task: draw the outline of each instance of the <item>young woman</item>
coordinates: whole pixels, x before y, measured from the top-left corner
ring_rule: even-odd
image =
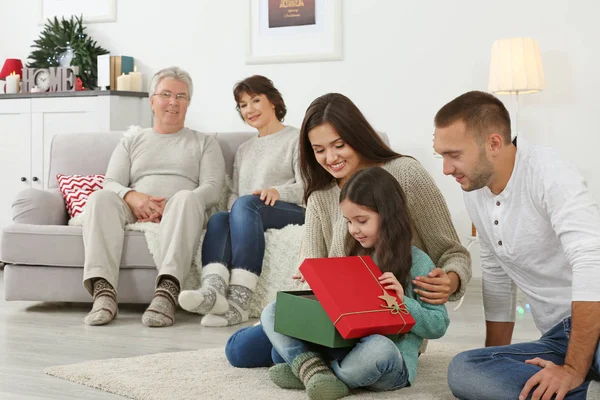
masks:
[[[282,388],[305,388],[310,399],[337,399],[348,394],[350,388],[364,388],[377,391],[394,390],[410,385],[415,380],[419,349],[424,339],[434,339],[443,336],[449,324],[448,314],[444,305],[435,305],[424,302],[415,295],[410,281],[435,269],[435,265],[425,253],[412,245],[411,223],[404,194],[398,182],[390,173],[379,167],[369,167],[356,172],[348,181],[342,190],[339,198],[341,210],[349,233],[349,255],[371,255],[383,273],[379,278],[380,283],[385,289],[394,290],[417,323],[411,331],[395,341],[381,335],[371,335],[363,338],[352,348],[333,349],[308,343],[274,331],[275,311],[276,306],[274,302],[267,306],[260,317],[264,331],[277,351],[286,362],[270,368],[270,379]]]
[[[471,277],[471,261],[468,251],[461,245],[451,220],[445,200],[431,177],[418,161],[411,157],[399,155],[388,147],[352,101],[341,94],[331,93],[317,98],[308,108],[300,131],[299,157],[304,185],[304,198],[307,203],[304,235],[299,258],[300,262],[307,258],[337,257],[347,255],[347,227],[339,209],[338,199],[343,186],[354,173],[368,166],[379,166],[391,173],[401,186],[406,196],[408,211],[414,223],[412,235],[413,245],[428,254],[437,267],[431,272],[414,280],[415,293],[425,302],[432,304],[443,304],[449,300],[455,301],[461,298]],[[240,367],[268,366],[265,362],[280,360],[272,349],[260,326],[241,329],[228,340],[226,354],[231,364]]]
[[[206,315],[200,323],[204,326],[225,326],[238,324],[248,320],[247,308],[261,272],[265,247],[264,231],[268,229],[279,229],[289,224],[304,224],[304,209],[302,205],[303,188],[298,163],[298,129],[282,123],[286,113],[286,107],[281,95],[270,80],[256,74],[236,84],[233,92],[239,114],[244,121],[258,131],[258,135],[244,143],[237,150],[234,163],[233,188],[228,204],[229,212],[220,212],[210,217],[202,248],[202,260],[201,289],[181,292],[178,303],[186,310]]]

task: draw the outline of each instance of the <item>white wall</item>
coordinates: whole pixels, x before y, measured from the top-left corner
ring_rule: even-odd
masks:
[[[595,21],[600,12],[600,3],[594,0],[565,1],[561,0],[444,1],[422,0],[343,0],[343,22],[344,60],[340,62],[246,66],[244,62],[246,38],[247,0],[222,1],[208,0],[118,0],[117,23],[88,24],[88,31],[98,43],[113,53],[134,56],[140,71],[148,77],[161,67],[178,64],[193,75],[196,92],[188,114],[188,126],[207,131],[246,130],[234,109],[231,88],[237,80],[256,73],[270,77],[283,94],[289,109],[287,123],[300,127],[304,111],[314,98],[326,92],[339,91],[353,99],[377,129],[388,132],[395,150],[416,156],[428,169],[439,184],[448,202],[460,236],[464,239],[470,234],[470,224],[458,185],[441,174],[441,160],[432,157],[432,117],[443,104],[466,91],[474,89],[486,90],[491,47],[494,39],[518,36],[528,36],[537,39],[541,48],[547,83],[547,89],[539,94],[523,96],[521,102],[521,129],[531,140],[555,146],[576,163],[588,179],[594,196],[600,200],[600,178],[591,176],[596,168],[598,101],[600,61],[600,26]],[[0,60],[10,57],[26,58],[40,30],[37,21],[38,0],[0,1],[3,22],[0,26]],[[500,97],[510,108],[514,105],[508,97]]]

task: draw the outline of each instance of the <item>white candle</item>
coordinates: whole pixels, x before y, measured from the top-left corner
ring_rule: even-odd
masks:
[[[130,91],[131,89],[131,80],[130,76],[123,73],[121,76],[117,77],[117,90],[120,91]]]
[[[130,90],[132,91],[141,92],[142,90],[142,74],[139,72],[137,72],[137,66],[134,66],[134,71],[129,73],[130,81]]]
[[[6,77],[6,88],[5,92],[8,94],[13,93],[19,93],[20,89],[20,76],[14,72],[7,76]]]

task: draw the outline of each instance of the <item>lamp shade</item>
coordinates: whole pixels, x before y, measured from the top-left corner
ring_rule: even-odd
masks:
[[[526,94],[539,92],[545,88],[545,80],[539,46],[535,40],[530,38],[511,38],[496,40],[493,45],[491,57],[488,88],[489,91],[496,94]]]
[[[0,79],[4,80],[7,76],[14,72],[17,76],[18,74],[22,80],[22,71],[23,65],[21,61],[22,60],[9,58],[5,62],[1,71],[0,72]]]

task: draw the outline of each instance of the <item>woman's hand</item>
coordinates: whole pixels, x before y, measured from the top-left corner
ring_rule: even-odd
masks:
[[[138,222],[159,222],[162,216],[166,204],[165,197],[154,197],[147,194],[134,191],[130,191],[125,195],[124,200],[138,220]]]
[[[435,268],[426,276],[419,276],[414,280],[412,282],[415,287],[414,291],[424,302],[432,304],[445,304],[448,300],[449,296],[453,294],[458,286],[459,279],[457,274],[453,272],[447,274],[440,268]]]
[[[390,272],[384,272],[379,278],[379,282],[385,289],[394,290],[401,301],[403,301],[404,297],[404,289],[395,276],[395,275]]]
[[[256,190],[251,194],[255,195],[259,195],[260,196],[260,200],[262,201],[267,205],[273,206],[275,203],[280,197],[280,195],[278,191],[274,188],[270,188],[268,189]]]

